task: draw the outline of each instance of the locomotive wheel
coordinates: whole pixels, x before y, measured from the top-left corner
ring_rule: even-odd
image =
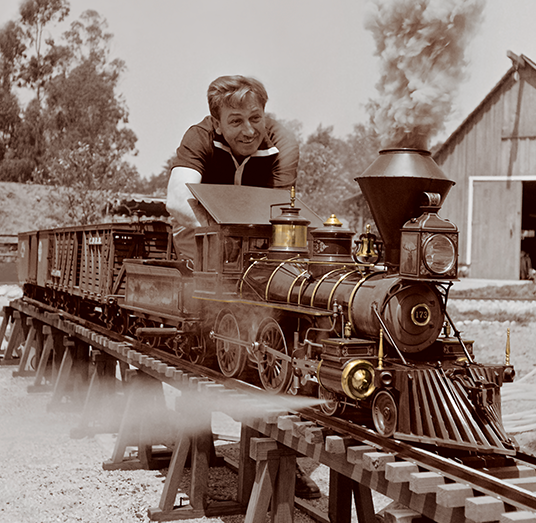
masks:
[[[318,390],[318,394],[319,398],[323,401],[320,405],[320,408],[323,413],[329,416],[337,416],[342,414],[345,410],[346,404],[339,401],[338,396],[334,393],[330,391],[319,385]]]
[[[127,334],[137,339],[136,332],[137,329],[146,327],[147,325],[146,321],[140,318],[135,318],[135,320],[131,323],[129,325],[128,329]]]
[[[284,333],[278,322],[271,318],[269,318],[262,323],[258,330],[257,341],[261,347],[261,354],[258,364],[258,370],[260,379],[264,389],[272,393],[284,393],[288,389],[292,376],[292,369],[289,361],[282,359],[271,353],[267,352],[262,353],[263,346],[268,347],[284,354],[288,355],[288,351]]]
[[[239,345],[228,341],[220,340],[216,340],[216,355],[221,372],[227,377],[234,378],[238,377],[243,371],[246,365],[247,359],[247,352]],[[238,322],[236,318],[232,312],[225,312],[218,320],[216,326],[216,332],[221,335],[229,338],[240,339],[240,330]]]
[[[183,358],[195,364],[203,364],[207,353],[206,344],[203,336],[195,334],[187,334],[182,336],[177,342],[175,352],[179,358]]]
[[[396,404],[391,394],[385,391],[378,392],[373,401],[372,408],[372,416],[375,428],[378,433],[386,437],[392,436],[396,430],[398,414]]]

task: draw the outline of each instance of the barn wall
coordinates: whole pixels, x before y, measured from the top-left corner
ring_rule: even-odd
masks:
[[[457,224],[460,230],[460,263],[496,258],[495,246],[497,242],[514,246],[510,261],[499,261],[501,266],[479,263],[471,266],[470,276],[481,278],[518,278],[518,270],[514,269],[520,254],[520,241],[515,246],[513,238],[520,237],[520,221],[516,218],[520,215],[522,202],[520,185],[506,193],[501,193],[501,182],[497,180],[499,188],[491,192],[497,197],[503,194],[516,211],[505,215],[498,212],[494,199],[487,202],[472,202],[471,210],[469,198],[472,190],[476,199],[482,197],[475,184],[476,177],[487,178],[521,177],[525,179],[536,178],[536,70],[528,65],[519,71],[518,77],[512,69],[440,150],[434,158],[445,174],[456,182],[443,207],[441,215]],[[473,239],[471,253],[468,244],[468,232],[473,222],[486,225],[480,234],[491,234],[488,242],[486,238]]]

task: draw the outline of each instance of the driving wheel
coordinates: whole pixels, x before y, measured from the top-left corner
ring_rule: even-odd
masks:
[[[180,357],[186,359],[195,364],[203,364],[206,356],[206,344],[202,335],[190,333],[190,334],[181,335],[177,340],[175,353]]]
[[[221,371],[226,377],[235,378],[239,376],[243,371],[245,367],[247,359],[247,353],[245,349],[238,344],[231,342],[233,341],[216,339],[216,354],[218,363]],[[215,332],[220,335],[230,339],[240,340],[240,330],[238,322],[236,318],[232,312],[228,311],[222,314],[217,322]]]
[[[284,355],[288,355],[287,345],[283,331],[279,324],[276,320],[269,318],[260,325],[257,336],[257,341],[260,347],[260,354],[258,364],[258,370],[260,379],[263,386],[267,391],[274,393],[286,392],[289,386],[292,376],[292,368],[289,361],[279,357],[271,351],[276,351]]]

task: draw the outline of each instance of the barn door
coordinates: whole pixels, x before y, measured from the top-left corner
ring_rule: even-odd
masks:
[[[518,181],[482,181],[474,180],[472,219],[472,235],[470,275],[475,278],[519,280],[520,271],[521,213],[522,199],[522,183]]]

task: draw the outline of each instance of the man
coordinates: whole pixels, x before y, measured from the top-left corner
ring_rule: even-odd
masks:
[[[177,157],[172,169],[168,186],[167,209],[178,224],[198,222],[188,202],[191,194],[185,183],[228,184],[275,188],[289,188],[296,184],[299,150],[296,138],[279,123],[264,114],[268,96],[264,87],[257,79],[240,76],[222,76],[213,81],[208,88],[207,95],[210,113],[202,122],[189,128],[177,150]],[[193,258],[193,231],[192,227],[178,226],[174,235],[176,248],[180,257]],[[296,479],[296,494],[307,499],[320,497],[318,486],[306,475],[298,464]]]
[[[172,169],[168,186],[167,205],[168,210],[178,223],[182,224],[189,220],[196,224],[195,215],[187,202],[191,194],[185,183],[229,184],[279,188],[289,188],[296,183],[299,154],[298,143],[294,136],[280,124],[266,115],[265,111],[268,95],[263,85],[257,79],[240,76],[222,76],[213,81],[208,88],[207,96],[210,113],[202,122],[189,128],[177,150],[177,157]]]

